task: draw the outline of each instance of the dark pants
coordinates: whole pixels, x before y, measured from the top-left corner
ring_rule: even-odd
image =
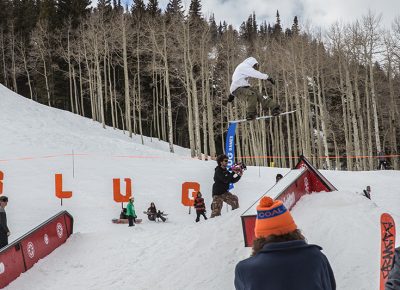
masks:
[[[378,170],[386,170],[387,168],[387,161],[385,160],[381,160],[379,161]]]
[[[130,227],[133,226],[134,226],[134,222],[137,222],[135,221],[136,219],[136,218],[132,216],[128,216],[128,222]]]
[[[268,112],[268,109],[273,109],[278,106],[277,105],[272,99],[270,96],[268,99],[264,99],[263,95],[256,89],[251,87],[240,87],[233,92],[233,95],[242,101],[247,101],[247,114],[250,115],[256,115],[257,108],[257,104],[259,103],[263,106],[262,107],[265,112]]]
[[[155,218],[160,219],[164,222],[166,221],[166,218],[162,216],[163,215],[159,212],[161,211],[158,212],[153,214],[148,214],[148,219],[152,221],[154,221],[157,219]]]
[[[8,238],[7,233],[4,233],[0,232],[0,249],[8,245]]]
[[[204,210],[199,210],[201,211],[196,211],[197,215],[196,222],[199,222],[201,214],[203,216],[206,221],[207,219],[207,218],[205,214]]]

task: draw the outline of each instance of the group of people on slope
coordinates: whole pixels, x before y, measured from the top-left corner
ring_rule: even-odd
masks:
[[[131,197],[127,205],[126,210],[124,209],[122,210],[120,215],[120,219],[124,219],[127,218],[128,220],[128,226],[131,227],[135,225],[137,216],[136,213],[134,205],[134,197]],[[165,223],[166,219],[163,215],[163,214],[164,213],[157,209],[153,201],[150,205],[146,213],[150,221],[157,221],[155,220],[160,219]]]

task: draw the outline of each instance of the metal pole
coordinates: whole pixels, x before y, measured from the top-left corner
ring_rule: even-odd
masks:
[[[74,177],[74,150],[72,150],[72,158],[73,172],[73,179]]]

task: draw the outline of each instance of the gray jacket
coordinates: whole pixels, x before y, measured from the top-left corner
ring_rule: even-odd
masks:
[[[395,249],[395,254],[393,263],[393,267],[389,274],[385,287],[385,290],[396,290],[400,289],[400,247],[399,247]]]

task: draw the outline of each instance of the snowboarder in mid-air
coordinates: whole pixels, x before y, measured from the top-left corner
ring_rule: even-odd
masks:
[[[234,99],[236,97],[243,101],[247,101],[247,111],[246,120],[253,120],[258,116],[256,111],[258,102],[262,105],[263,110],[267,112],[270,108],[272,116],[277,116],[281,113],[280,106],[276,103],[271,98],[267,96],[263,96],[256,88],[251,87],[248,81],[249,78],[254,78],[266,80],[273,84],[275,84],[274,80],[266,74],[258,71],[258,64],[257,60],[253,57],[249,57],[237,66],[233,74],[232,78],[232,82],[230,88],[230,94],[228,102],[232,102]]]

